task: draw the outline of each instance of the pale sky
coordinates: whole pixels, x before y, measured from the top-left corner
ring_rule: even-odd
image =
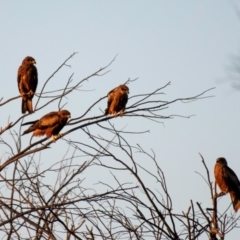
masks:
[[[167,94],[162,98],[170,100],[180,97],[190,97],[210,88],[215,87],[208,95],[214,95],[214,97],[187,104],[175,104],[160,114],[196,115],[188,119],[177,117],[171,120],[163,120],[164,125],[137,118],[124,118],[111,120],[117,126],[136,131],[151,130],[147,134],[139,136],[129,136],[129,141],[133,144],[141,144],[147,151],[154,150],[160,166],[165,174],[169,191],[172,196],[175,208],[180,212],[187,210],[191,199],[202,203],[204,207],[209,207],[211,200],[205,183],[195,171],[205,174],[199,153],[203,155],[213,178],[212,172],[216,159],[221,156],[226,158],[230,166],[240,178],[240,112],[239,108],[240,92],[233,88],[229,76],[229,68],[233,63],[233,56],[240,56],[240,19],[237,15],[235,1],[192,1],[188,0],[176,1],[90,1],[28,1],[0,1],[0,53],[0,82],[1,88],[0,97],[6,99],[18,95],[16,80],[17,70],[25,56],[30,55],[36,59],[39,76],[39,89],[55,69],[73,52],[79,52],[70,62],[72,68],[66,68],[56,75],[50,86],[54,86],[65,82],[73,71],[75,82],[85,77],[107,64],[118,54],[117,58],[110,67],[111,72],[99,78],[95,78],[83,85],[82,90],[95,90],[88,92],[80,92],[67,100],[66,108],[71,111],[73,117],[79,116],[92,103],[129,78],[139,80],[129,85],[131,95],[149,92],[171,81],[171,85],[163,91]],[[9,119],[16,120],[20,113],[21,100],[18,99],[1,108],[0,127],[4,127]],[[53,162],[57,152],[65,151],[63,141],[59,140],[48,152]],[[29,121],[40,117],[50,111],[57,110],[57,104],[53,103],[48,108],[28,117]],[[220,211],[229,204],[230,198],[227,196],[220,200]],[[77,133],[82,142],[81,131],[69,134],[67,138],[77,138]],[[237,228],[227,239],[235,239],[240,235]],[[100,114],[99,108],[104,109],[105,103],[95,109],[94,115]],[[98,178],[95,173],[89,173],[96,182]],[[28,143],[30,136],[24,136],[24,144]]]

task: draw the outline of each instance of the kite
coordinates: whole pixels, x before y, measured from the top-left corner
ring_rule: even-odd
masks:
[[[237,176],[232,169],[228,167],[226,159],[222,157],[221,157],[216,160],[216,163],[214,169],[215,180],[217,184],[221,190],[223,194],[229,193],[230,195],[234,210],[237,212],[237,211],[240,207],[240,184],[239,180]]]
[[[36,64],[36,63],[35,59],[29,56],[27,56],[23,61],[21,66],[19,67],[18,72],[17,80],[18,84],[18,88],[20,93],[22,97],[22,112],[23,114],[27,112],[28,111],[29,113],[33,113],[32,100],[36,90],[38,82],[38,76],[37,69],[34,64]]]
[[[59,133],[66,124],[68,120],[71,116],[70,112],[66,110],[61,110],[58,112],[51,112],[45,115],[40,119],[35,121],[28,122],[21,125],[25,125],[32,124],[28,129],[24,131],[22,135],[24,135],[28,133],[33,132],[33,136],[42,136],[46,134],[46,137],[49,138],[52,136],[52,140],[55,141],[57,137],[62,136]]]
[[[118,112],[120,112],[120,115],[123,116],[128,99],[129,89],[126,85],[120,85],[109,92],[107,96],[108,96],[108,100],[107,105],[108,105],[105,111],[105,115],[112,114],[114,114],[116,118]]]

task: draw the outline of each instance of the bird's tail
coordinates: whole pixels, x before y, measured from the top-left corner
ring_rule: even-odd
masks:
[[[36,130],[37,129],[33,126],[31,126],[26,130],[24,131],[22,135],[24,135],[31,132]]]
[[[33,125],[37,122],[39,121],[37,120],[29,122],[27,122],[20,125],[22,126],[32,124],[32,126],[31,126],[26,130],[24,131],[22,135],[24,135],[31,132],[36,130],[36,125]]]
[[[28,110],[29,113],[33,113],[32,100],[30,99],[22,99],[22,113],[25,114]]]
[[[238,202],[234,205],[234,209],[236,213],[238,210],[239,208],[240,210],[240,200],[238,200]]]
[[[236,213],[238,210],[239,208],[240,210],[240,192],[231,191],[230,194],[231,199],[232,201],[233,207]]]
[[[29,113],[33,113],[32,99],[28,99],[27,102],[27,109]]]
[[[22,114],[25,114],[27,110],[27,100],[26,102],[23,98],[22,101]]]
[[[105,115],[108,115],[109,113],[109,107],[105,109]]]

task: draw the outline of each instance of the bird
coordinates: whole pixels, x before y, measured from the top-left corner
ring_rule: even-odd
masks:
[[[112,115],[112,113],[116,117],[118,112],[120,112],[120,115],[123,116],[128,99],[129,89],[126,85],[122,84],[110,91],[107,96],[108,96],[108,98],[107,107],[105,111],[105,115]]]
[[[32,124],[28,129],[24,131],[22,135],[24,135],[28,133],[33,132],[33,136],[41,136],[46,135],[47,139],[48,138],[52,137],[52,140],[55,141],[57,137],[62,136],[59,133],[66,124],[68,120],[71,116],[71,113],[67,110],[59,110],[61,111],[52,112],[48,113],[38,120],[24,123],[21,125],[27,125]]]
[[[25,114],[26,112],[33,113],[33,111],[32,100],[36,90],[38,83],[38,74],[36,66],[35,67],[36,62],[34,58],[29,56],[28,56],[23,59],[22,63],[23,64],[19,67],[17,76],[18,88],[22,98],[22,113]]]
[[[240,182],[237,176],[233,170],[229,167],[228,166],[226,159],[222,157],[221,157],[216,160],[216,163],[214,169],[215,181],[219,187],[223,194],[229,193],[230,195],[234,210],[235,210],[236,213],[240,207]]]

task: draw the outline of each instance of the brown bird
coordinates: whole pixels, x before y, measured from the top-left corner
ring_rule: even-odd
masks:
[[[234,210],[237,211],[240,207],[240,184],[239,180],[237,176],[232,169],[228,167],[226,159],[222,157],[221,157],[216,160],[216,163],[214,169],[215,180],[217,184],[221,190],[223,194],[229,193],[230,195]]]
[[[29,56],[27,56],[23,61],[21,66],[19,67],[18,72],[17,80],[18,84],[18,88],[20,93],[22,97],[22,112],[23,114],[27,112],[28,111],[29,113],[33,113],[32,100],[36,90],[38,82],[38,76],[37,69],[34,64],[36,64],[36,63],[35,59]]]
[[[40,119],[35,121],[28,122],[21,125],[25,125],[32,124],[28,129],[24,131],[22,135],[32,132],[33,132],[33,136],[42,136],[46,134],[46,137],[49,138],[52,136],[52,140],[55,141],[58,136],[62,136],[59,133],[65,125],[66,125],[67,121],[71,116],[70,112],[66,110],[61,110],[58,112],[51,112],[45,115]]]
[[[118,112],[120,112],[120,115],[123,116],[128,99],[129,89],[126,85],[123,84],[115,88],[108,93],[108,101],[107,103],[108,105],[105,111],[105,115],[112,114],[114,114],[116,118]]]

